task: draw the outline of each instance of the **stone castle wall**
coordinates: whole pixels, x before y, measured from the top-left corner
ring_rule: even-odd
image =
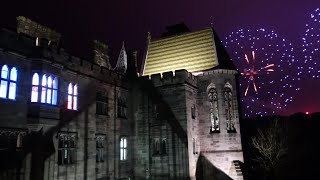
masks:
[[[234,179],[241,179],[242,176],[239,177],[235,174],[230,173],[230,169],[232,169],[233,165],[233,161],[238,160],[243,161],[243,157],[241,139],[239,118],[238,105],[237,90],[236,81],[235,77],[236,71],[226,70],[214,70],[207,72],[203,75],[198,77],[198,87],[197,104],[199,125],[199,132],[198,136],[200,140],[200,150],[201,154],[211,162],[213,166],[219,169],[229,176]],[[211,82],[216,86],[218,96],[218,112],[220,120],[220,132],[214,133],[210,133],[211,122],[210,119],[210,105],[208,97],[207,88]],[[235,125],[236,132],[228,132],[227,129],[225,107],[224,91],[224,87],[227,82],[231,83],[233,97],[232,102],[233,118]]]
[[[119,74],[93,63],[70,55],[62,49],[59,50],[44,43],[44,46],[36,46],[35,42],[35,38],[9,32],[2,29],[0,32],[1,37],[0,46],[0,62],[1,67],[5,64],[11,67],[16,67],[18,71],[17,90],[17,96],[15,100],[0,99],[1,114],[0,121],[0,128],[13,128],[28,129],[29,132],[38,131],[43,128],[44,133],[56,126],[61,126],[52,138],[54,143],[55,153],[50,156],[45,162],[44,175],[44,179],[76,179],[99,178],[128,177],[132,174],[131,169],[132,165],[130,153],[126,162],[120,162],[120,137],[124,136],[128,137],[128,152],[132,152],[131,133],[131,119],[125,118],[119,118],[117,115],[117,97],[127,97],[128,87],[127,83]],[[41,74],[48,74],[58,77],[59,82],[58,95],[58,106],[36,103],[30,103],[31,95],[31,86],[32,76],[35,71]],[[75,160],[76,164],[62,165],[58,165],[58,136],[60,132],[70,134],[75,134],[76,138]],[[77,114],[70,119],[65,119],[68,85],[70,82],[78,84],[78,104],[79,110]],[[108,115],[96,115],[96,92],[102,92],[107,94],[108,100]],[[96,163],[96,135],[104,136],[105,153],[105,161]],[[27,156],[25,160],[25,179],[30,179],[31,156]]]
[[[54,146],[56,151],[45,161],[44,178],[52,180],[59,179],[103,179],[124,178],[146,179],[150,178],[159,179],[196,179],[201,155],[207,159],[208,163],[220,170],[225,174],[235,179],[242,179],[234,171],[233,160],[243,161],[241,142],[235,71],[218,69],[205,72],[203,75],[195,76],[185,70],[180,70],[138,78],[132,81],[125,78],[128,78],[100,65],[71,55],[54,45],[50,45],[46,39],[40,39],[40,46],[36,46],[36,38],[0,29],[0,65],[6,64],[18,68],[17,97],[15,101],[0,99],[0,128],[13,128],[28,129],[29,132],[38,131],[42,128],[46,132],[56,126],[60,126],[53,137]],[[32,73],[35,72],[46,73],[59,77],[59,105],[53,106],[37,103],[30,103]],[[60,133],[72,133],[76,138],[76,149],[75,164],[65,165],[58,165],[58,138]],[[220,133],[210,133],[210,104],[208,100],[207,88],[210,83],[214,83],[218,93],[218,105],[220,121]],[[227,132],[223,90],[227,82],[231,83],[233,95],[233,118],[237,132]],[[79,112],[70,118],[66,119],[67,86],[70,82],[78,84],[79,91],[78,100]],[[96,92],[104,92],[108,98],[108,115],[96,115]],[[105,148],[105,162],[96,162],[96,136],[103,136]],[[128,160],[120,161],[120,137],[126,137],[128,141]],[[117,102],[118,97],[126,99],[127,105],[127,118],[118,117]],[[154,145],[155,139],[166,140],[166,153],[155,154]],[[31,156],[26,156],[25,161],[25,179],[29,179]],[[196,113],[192,113],[194,107]]]

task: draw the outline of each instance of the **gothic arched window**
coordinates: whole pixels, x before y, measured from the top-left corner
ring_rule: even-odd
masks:
[[[216,132],[220,132],[220,125],[218,109],[218,97],[217,90],[214,84],[211,83],[207,88],[207,90],[210,106],[210,116],[211,126],[210,131],[211,133]]]
[[[78,91],[77,84],[75,84],[69,83],[68,90],[68,101],[67,108],[71,110],[77,110],[77,101]]]
[[[230,132],[234,132],[236,131],[233,116],[233,100],[232,87],[230,83],[228,82],[227,82],[224,87],[224,92],[225,108],[225,112],[227,124],[227,131]]]
[[[31,98],[31,102],[38,102],[38,93],[39,89],[38,91],[39,87],[38,89],[39,83],[39,77],[38,73],[34,73],[32,79],[32,85]]]
[[[42,76],[40,81],[40,77],[38,73],[34,73],[32,77],[32,83],[31,98],[31,102],[38,102],[39,100],[40,99],[40,102],[43,103],[55,105],[57,105],[57,99],[58,83],[58,79],[55,77],[50,75],[44,74]],[[41,88],[40,98],[39,97],[39,92]],[[40,83],[41,80],[41,85]]]
[[[11,68],[6,65],[3,65],[1,69],[1,80],[0,93],[0,97],[14,100],[16,97],[17,76],[17,69],[14,67]]]

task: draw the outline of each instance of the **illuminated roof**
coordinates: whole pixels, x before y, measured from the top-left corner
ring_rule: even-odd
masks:
[[[196,72],[205,70],[210,69],[219,65],[215,42],[214,37],[214,33],[212,28],[209,28],[201,30],[163,38],[150,41],[145,59],[144,70],[143,74],[148,75],[160,73],[169,71],[173,71],[181,69],[185,69],[190,72]]]

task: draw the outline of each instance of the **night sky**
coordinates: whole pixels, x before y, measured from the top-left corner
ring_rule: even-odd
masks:
[[[67,0],[63,1],[59,0],[49,2],[41,1],[18,1],[13,0],[1,3],[0,18],[0,26],[7,27],[14,29],[16,25],[16,17],[22,15],[58,31],[62,34],[62,44],[65,49],[80,57],[86,57],[90,52],[90,41],[97,39],[107,43],[110,48],[110,55],[116,59],[123,40],[127,49],[138,49],[142,55],[145,46],[147,31],[151,32],[152,37],[159,37],[165,30],[166,26],[183,22],[192,30],[196,30],[210,26],[212,22],[223,43],[230,41],[227,37],[240,30],[250,30],[245,37],[261,36],[259,29],[263,28],[268,32],[273,32],[277,34],[275,39],[263,41],[256,44],[280,44],[283,39],[294,48],[292,52],[295,62],[288,66],[284,63],[271,62],[277,64],[281,64],[281,70],[276,68],[273,75],[266,78],[272,78],[277,81],[288,74],[296,80],[287,80],[293,86],[280,89],[281,93],[287,93],[284,95],[292,98],[281,111],[276,111],[275,114],[291,114],[297,112],[313,112],[320,111],[320,79],[317,73],[320,68],[320,51],[313,51],[320,46],[317,42],[320,38],[320,21],[315,20],[318,14],[311,18],[311,14],[319,13],[320,4],[319,0],[266,0],[262,1],[254,0],[226,0],[222,1],[206,0],[173,0],[152,1],[148,0],[132,1],[119,0],[115,1],[97,0],[84,1]],[[241,46],[226,47],[233,59],[238,59],[234,52],[240,52],[245,64],[244,53],[251,53],[250,47],[248,50],[236,49]],[[271,79],[265,79],[265,83],[258,91],[266,91],[273,88],[269,83]],[[243,69],[243,65],[237,62],[239,70]],[[255,47],[257,55],[262,47]],[[250,97],[257,98],[253,90]],[[291,60],[288,55],[284,61]],[[315,67],[309,72],[308,67]],[[249,45],[243,41],[244,47]],[[299,91],[294,90],[299,87]]]

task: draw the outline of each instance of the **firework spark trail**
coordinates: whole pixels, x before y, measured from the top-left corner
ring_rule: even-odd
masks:
[[[261,68],[257,70],[255,70],[254,63],[256,61],[255,54],[256,54],[253,50],[252,53],[252,62],[251,64],[247,54],[245,54],[245,58],[247,62],[247,63],[250,67],[250,69],[246,69],[246,67],[243,71],[245,72],[240,74],[246,78],[249,77],[249,81],[246,89],[244,95],[247,96],[250,85],[250,82],[252,82],[253,86],[253,87],[256,93],[258,91],[257,86],[255,80],[256,77],[255,76],[259,75],[262,70],[265,70],[269,72],[274,71],[273,69],[268,69],[274,67],[274,64],[266,65],[266,66]]]

